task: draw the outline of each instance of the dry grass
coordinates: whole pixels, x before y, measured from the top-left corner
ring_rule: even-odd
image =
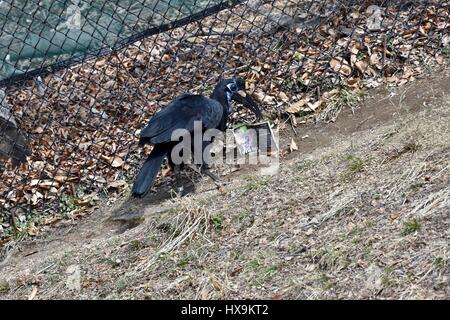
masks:
[[[204,180],[197,193],[185,197],[168,200],[161,204],[141,207],[142,214],[137,226],[119,234],[98,236],[91,241],[62,246],[50,254],[45,253],[45,246],[34,256],[14,260],[2,267],[0,279],[0,298],[28,298],[34,286],[38,288],[36,298],[166,299],[183,298],[206,299],[267,298],[299,299],[348,298],[376,298],[399,299],[411,298],[448,299],[450,295],[449,269],[450,209],[450,116],[447,96],[434,92],[436,99],[426,110],[406,113],[369,129],[317,148],[308,154],[300,154],[282,162],[278,174],[270,177],[248,172],[234,177],[223,194],[210,189],[209,181]],[[73,272],[78,268],[81,277],[73,284]]]

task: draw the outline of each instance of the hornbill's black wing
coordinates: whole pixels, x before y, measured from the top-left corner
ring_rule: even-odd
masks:
[[[220,103],[212,99],[198,95],[192,95],[184,94],[174,100],[166,107],[157,113],[152,117],[147,125],[141,132],[140,144],[150,143],[152,144],[167,143],[171,141],[172,133],[177,129],[185,129],[192,133],[194,129],[194,121],[202,121],[203,129],[214,128],[218,126],[223,116],[223,108]]]

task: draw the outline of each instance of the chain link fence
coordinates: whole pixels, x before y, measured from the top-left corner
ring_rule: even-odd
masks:
[[[247,1],[192,0],[188,1],[156,0],[122,1],[78,0],[33,1],[3,0],[1,4],[0,61],[0,235],[3,242],[19,233],[34,234],[36,225],[53,223],[67,215],[74,217],[91,212],[102,198],[113,198],[125,193],[146,153],[151,150],[137,147],[139,132],[154,112],[183,92],[208,94],[220,77],[238,76],[245,79],[247,87],[263,108],[267,119],[274,120],[289,117],[294,124],[311,121],[334,121],[342,106],[334,102],[365,89],[385,85],[401,85],[413,80],[434,64],[444,64],[449,53],[450,1],[329,0]],[[251,116],[238,109],[232,120],[236,122]]]

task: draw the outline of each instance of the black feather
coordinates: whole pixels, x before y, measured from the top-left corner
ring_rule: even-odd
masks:
[[[167,154],[171,149],[171,144],[157,144],[152,151],[143,165],[140,171],[137,176],[132,189],[132,193],[134,196],[141,197],[148,193],[152,186],[160,169],[164,159]]]

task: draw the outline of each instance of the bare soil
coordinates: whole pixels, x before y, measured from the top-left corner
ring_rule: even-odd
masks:
[[[299,149],[282,158],[278,174],[270,176],[262,175],[256,168],[245,168],[224,177],[229,181],[224,192],[218,192],[207,178],[188,183],[186,197],[173,197],[167,188],[144,199],[124,198],[108,204],[83,219],[60,223],[45,234],[9,245],[0,264],[0,298],[5,299],[118,299],[227,299],[250,298],[287,299],[407,299],[450,299],[450,74],[446,70],[398,88],[384,88],[371,91],[355,112],[344,111],[335,123],[299,126],[297,137],[288,126],[281,132],[281,145],[285,147],[293,137]]]

